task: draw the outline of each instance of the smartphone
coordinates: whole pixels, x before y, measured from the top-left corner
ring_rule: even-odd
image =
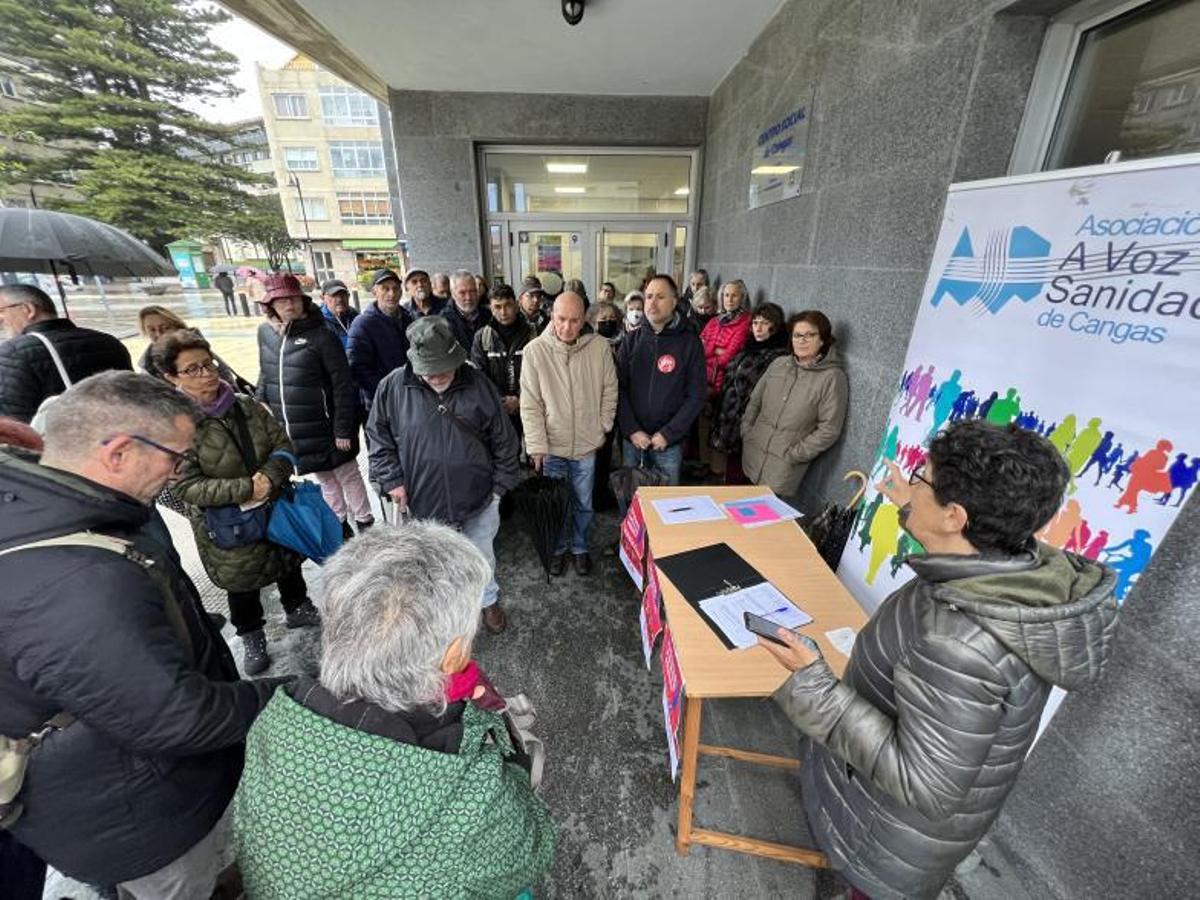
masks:
[[[779,645],[786,646],[788,645],[777,636],[776,632],[782,626],[777,623],[747,611],[744,614],[744,624],[747,630]],[[805,647],[814,652],[820,652],[815,641],[805,635],[793,632],[795,636]]]

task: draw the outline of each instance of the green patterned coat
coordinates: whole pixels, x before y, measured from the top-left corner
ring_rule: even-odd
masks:
[[[462,716],[463,738],[458,754],[442,753],[352,729],[306,709],[280,689],[248,733],[244,774],[235,799],[235,839],[247,896],[256,900],[319,898],[513,898],[536,883],[553,862],[554,831],[545,807],[533,794],[525,771],[505,759],[513,749],[501,718],[467,702]]]

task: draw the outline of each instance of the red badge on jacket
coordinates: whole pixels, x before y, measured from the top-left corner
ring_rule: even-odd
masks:
[[[658,358],[656,365],[659,371],[664,374],[669,374],[675,370],[676,366],[676,358],[671,354],[664,354]]]

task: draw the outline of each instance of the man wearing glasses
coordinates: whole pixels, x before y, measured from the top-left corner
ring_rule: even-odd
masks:
[[[190,458],[198,408],[166,382],[134,373],[104,372],[77,383],[48,407],[42,459],[0,449],[0,580],[5,586],[0,612],[0,734],[16,740],[38,735],[16,800],[20,815],[2,837],[15,840],[63,873],[86,883],[116,886],[134,898],[208,898],[216,881],[232,797],[241,773],[244,735],[269,697],[275,682],[242,682],[231,654],[205,611],[152,509],[154,498],[173,481]],[[97,536],[118,539],[107,546],[78,545]],[[0,817],[16,811],[11,804],[0,809]]]
[[[819,654],[781,628],[778,634],[787,646],[762,643],[792,673],[774,699],[806,738],[800,774],[807,821],[831,864],[855,889],[872,897],[934,897],[957,863],[971,851],[996,817],[1034,739],[1051,685],[1073,691],[1097,679],[1103,669],[1117,621],[1114,572],[1096,563],[1039,543],[1032,537],[1060,507],[1070,474],[1056,448],[1034,432],[969,419],[948,427],[930,445],[928,462],[906,478],[894,461],[879,489],[899,510],[900,523],[925,549],[905,560],[917,576],[885,600],[856,639],[845,673],[839,681]]]
[[[61,393],[74,382],[101,371],[132,369],[129,352],[116,337],[94,330],[80,327],[67,319],[59,318],[54,303],[47,294],[35,286],[18,284],[0,286],[0,320],[9,339],[0,344],[0,414],[29,423],[45,399]]]

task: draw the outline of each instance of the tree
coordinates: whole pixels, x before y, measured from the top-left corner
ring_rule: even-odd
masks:
[[[278,269],[285,264],[289,252],[299,246],[299,242],[289,236],[279,196],[275,194],[246,197],[247,210],[225,222],[222,232],[227,236],[259,246],[263,250],[270,268]]]
[[[261,181],[257,176],[211,158],[211,142],[231,135],[230,127],[207,122],[180,106],[185,99],[231,97],[238,92],[229,78],[236,70],[236,57],[211,43],[207,31],[231,17],[216,7],[184,0],[0,0],[0,53],[25,61],[35,75],[26,80],[35,101],[0,117],[0,133],[20,141],[0,153],[0,182],[52,182],[72,186],[83,200],[54,202],[58,207],[98,218],[126,229],[157,248],[176,238],[219,231],[246,208],[243,187]]]

